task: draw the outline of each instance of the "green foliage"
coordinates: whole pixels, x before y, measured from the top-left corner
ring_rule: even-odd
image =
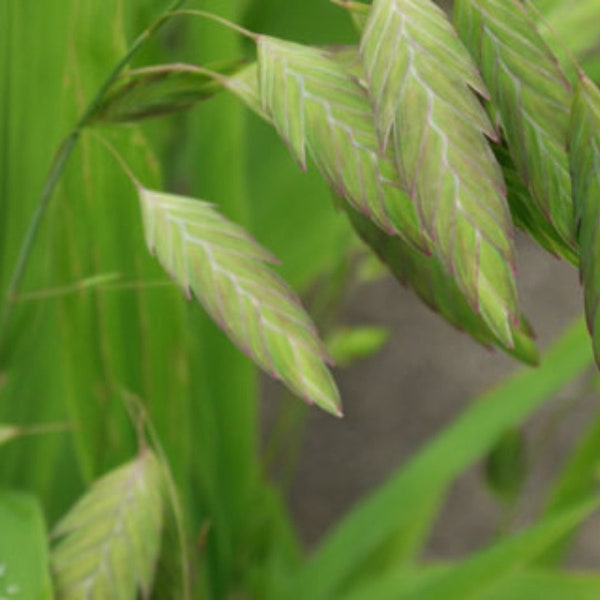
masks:
[[[528,461],[527,452],[522,432],[518,430],[512,429],[504,433],[487,457],[485,473],[488,486],[500,499],[510,504],[518,498],[522,490],[527,474]]]
[[[292,289],[268,267],[275,260],[248,232],[283,258],[282,273],[297,291],[307,292],[317,323],[325,325],[329,348],[342,365],[375,354],[388,336],[380,327],[339,328],[337,311],[341,293],[355,275],[350,252],[359,235],[395,276],[451,324],[531,365],[539,360],[532,329],[519,306],[514,278],[513,221],[552,253],[580,265],[588,323],[598,357],[598,198],[600,194],[600,93],[573,62],[563,39],[593,79],[598,72],[596,0],[582,0],[574,10],[566,0],[456,0],[455,28],[430,0],[334,1],[350,10],[361,39],[356,47],[349,23],[333,21],[336,8],[319,0],[288,4],[273,0],[206,0],[195,15],[229,19],[262,32],[240,39],[240,29],[177,16],[162,37],[155,34],[184,3],[48,0],[38,6],[10,0],[1,4],[0,79],[8,91],[0,97],[0,431],[3,484],[35,491],[53,523],[91,485],[56,528],[52,562],[56,598],[336,598],[596,598],[600,584],[595,576],[568,575],[553,568],[566,553],[578,526],[597,506],[598,426],[595,422],[560,474],[543,516],[525,530],[501,536],[485,549],[446,565],[426,565],[418,560],[450,486],[465,469],[488,457],[488,484],[513,504],[519,499],[524,475],[523,444],[515,432],[549,398],[593,362],[583,322],[578,322],[545,357],[539,370],[520,373],[477,400],[338,523],[305,561],[279,490],[267,483],[261,454],[258,381],[254,367],[194,303],[187,303],[142,248],[143,236],[165,270],[258,365],[283,381],[291,391],[337,415],[341,404],[314,326]],[[51,598],[46,536],[37,499],[9,492],[0,495],[0,594],[11,595],[12,575],[29,597]],[[123,400],[142,414],[155,450],[144,446],[133,462],[114,468],[137,444]],[[139,188],[143,228],[119,161],[155,190],[163,176],[178,195]],[[278,133],[304,169],[311,160],[317,168],[299,178],[276,137]],[[300,406],[277,418],[285,431],[301,431]],[[21,444],[4,444],[19,436],[65,429],[70,435],[36,437]],[[99,131],[120,158],[116,163],[97,141]],[[164,484],[168,484],[171,510],[163,527]],[[141,129],[137,122],[164,114],[170,119]],[[150,138],[161,156],[162,174],[147,142]],[[247,114],[231,95],[239,96],[259,119]],[[145,30],[127,46],[124,32]],[[119,74],[132,59],[145,66]],[[535,571],[534,561],[555,570]],[[327,185],[339,200],[330,203]]]
[[[41,600],[52,600],[53,596],[50,579],[46,532],[42,510],[38,500],[27,494],[5,491],[0,493],[0,596],[4,598],[19,598]]]
[[[562,468],[552,487],[544,513],[550,515],[562,510],[593,495],[597,487],[600,476],[600,419],[597,415],[595,419]],[[552,546],[538,561],[539,565],[550,566],[560,564],[567,555],[574,535],[567,535]]]
[[[451,483],[468,467],[491,451],[506,429],[520,425],[550,397],[590,366],[593,360],[586,338],[585,323],[579,322],[570,328],[545,356],[538,372],[528,371],[517,374],[496,388],[476,399],[468,409],[408,461],[381,487],[346,516],[324,540],[294,584],[294,598],[330,598],[363,569],[369,573],[370,559],[377,559],[371,575],[377,577],[383,569],[409,563],[418,555],[431,528],[438,508]]]
[[[465,297],[454,278],[435,254],[426,254],[417,250],[414,243],[405,242],[399,235],[393,237],[386,234],[382,227],[375,227],[371,220],[363,216],[349,206],[343,206],[351,223],[359,235],[378,255],[400,281],[411,286],[426,304],[439,313],[453,325],[465,330],[484,345],[494,344],[523,361],[535,365],[538,359],[537,349],[532,339],[532,331],[525,318],[521,318],[519,324],[510,319],[507,324],[510,329],[510,343],[508,343],[492,329],[477,309],[472,307]],[[226,84],[228,88],[241,97],[251,109],[257,110],[259,115],[269,120],[267,113],[258,109],[260,94],[258,81],[253,80],[254,68],[249,66],[240,83],[238,76],[234,77]],[[343,154],[334,149],[329,155],[336,165],[340,166]],[[346,60],[354,54],[352,49],[337,53],[337,57]],[[322,50],[318,51],[320,65],[324,60],[324,54]],[[351,69],[363,73],[353,60]],[[354,169],[356,165],[348,165],[348,170]],[[335,190],[340,187],[334,185]],[[406,194],[400,193],[406,198]]]
[[[164,486],[162,468],[151,451],[144,448],[136,459],[97,480],[90,491],[82,498],[59,523],[53,532],[56,537],[62,538],[52,553],[52,567],[58,599],[101,598],[112,598],[119,600],[134,598],[138,589],[146,598],[152,588],[155,567],[159,552],[163,518],[163,504]]]
[[[486,96],[486,90],[471,59],[441,10],[431,3],[406,0],[376,0],[362,35],[361,48],[378,130],[384,147],[391,136],[403,185],[417,207],[422,225],[427,232],[444,266],[452,275],[469,303],[483,318],[495,335],[507,346],[514,346],[510,325],[520,319],[513,273],[515,262],[510,218],[500,169],[485,137],[496,139],[496,133],[471,88]]]
[[[441,597],[455,600],[473,598],[480,596],[508,577],[514,572],[526,566],[555,540],[572,529],[599,507],[600,502],[594,499],[556,516],[543,520],[530,529],[514,535],[471,558],[466,560],[453,570],[436,580],[426,582],[419,588],[405,595],[407,600],[433,600]]]
[[[550,571],[528,569],[513,574],[504,580],[495,582],[492,588],[477,595],[484,600],[495,600],[541,598],[545,600],[562,600],[567,597],[576,600],[594,600],[600,591],[600,579],[592,575],[555,573]],[[452,566],[444,565],[437,565],[416,569],[407,569],[394,573],[383,580],[362,587],[347,597],[352,600],[365,600],[375,597],[382,600],[404,597],[407,591],[418,589],[425,581],[440,578],[452,570]]]
[[[335,331],[326,340],[326,344],[329,352],[336,364],[342,367],[346,367],[361,359],[367,358],[376,354],[385,344],[389,338],[390,333],[387,328],[376,326],[357,326],[350,328],[343,328]]]
[[[211,65],[209,74],[185,65],[171,65],[143,68],[129,71],[102,100],[89,123],[119,123],[158,117],[189,108],[199,101],[208,99],[222,88],[215,80],[213,74],[231,74],[240,68],[238,61],[230,63]]]
[[[597,0],[580,0],[574,4],[560,0],[536,0],[532,17],[538,22],[542,34],[555,53],[560,59],[565,69],[571,69],[573,55],[593,81],[600,82],[600,48],[597,23],[598,15],[598,5]],[[531,1],[527,1],[526,5],[532,5]]]
[[[302,167],[306,168],[307,149],[319,169],[334,190],[388,233],[402,235],[407,241],[424,250],[428,248],[412,203],[397,182],[393,158],[389,155],[381,155],[367,94],[346,63],[360,64],[358,55],[355,51],[330,52],[262,36],[258,40],[258,71],[260,96],[263,109]]]
[[[570,136],[570,157],[578,241],[580,246],[580,271],[584,289],[585,309],[588,326],[592,337],[596,360],[600,364],[600,239],[598,228],[598,221],[600,217],[600,92],[593,83],[583,77],[576,92],[573,106]]]
[[[533,203],[528,209],[536,219],[547,221],[552,227],[554,244],[574,249],[574,220],[566,145],[571,99],[571,91],[569,82],[520,2],[501,0],[457,0],[455,11],[455,20],[458,31],[477,63],[488,88],[512,158],[519,173],[530,189]]]
[[[194,293],[212,317],[244,351],[254,358],[261,367],[286,383],[296,394],[334,414],[340,415],[339,396],[332,378],[323,363],[327,356],[311,321],[293,292],[264,264],[277,261],[243,230],[220,215],[210,204],[186,198],[139,189],[148,247],[152,253],[156,253],[163,266],[188,294]]]
[[[577,506],[557,516],[545,519],[529,529],[512,536],[498,543],[455,566],[448,567],[437,572],[431,571],[424,577],[403,577],[402,572],[364,586],[351,595],[352,600],[375,598],[383,600],[399,597],[408,600],[436,600],[440,598],[451,600],[464,600],[476,598],[500,597],[509,598],[527,598],[532,596],[502,596],[501,592],[507,593],[504,586],[509,582],[508,589],[519,589],[519,580],[526,581],[515,575],[524,570],[540,552],[556,539],[572,529],[584,518],[592,513],[599,506],[599,500]],[[514,579],[513,587],[509,584]],[[539,597],[547,597],[542,593]]]

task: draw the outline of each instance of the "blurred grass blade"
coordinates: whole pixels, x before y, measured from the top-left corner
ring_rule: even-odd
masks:
[[[135,460],[109,473],[94,483],[92,488],[57,525],[53,535],[62,538],[52,553],[52,564],[58,600],[73,600],[84,598],[110,598],[116,600],[129,600],[136,597],[138,590],[147,598],[152,587],[156,563],[159,554],[163,517],[163,477],[160,464],[150,450],[145,449]]]
[[[597,364],[600,364],[600,231],[598,227],[600,216],[600,91],[588,78],[582,77],[577,89],[573,104],[570,137],[570,161],[577,228],[577,236],[580,247],[580,273],[584,288],[585,311],[589,330],[591,334]]]
[[[600,476],[600,415],[594,421],[567,461],[553,484],[545,511],[545,515],[552,515],[587,498],[597,490]],[[569,535],[560,540],[539,559],[537,563],[543,566],[554,566],[560,563],[565,556],[570,546],[571,536]]]
[[[222,90],[222,86],[215,80],[215,76],[203,72],[193,65],[179,64],[170,64],[132,70],[121,76],[99,105],[90,123],[123,123],[158,117],[190,108],[199,101],[205,100]],[[209,70],[217,75],[233,75],[243,66],[239,60],[209,65]]]
[[[566,146],[571,97],[570,85],[555,58],[534,26],[522,4],[511,0],[458,0],[455,4],[455,23],[464,42],[475,58],[496,107],[514,164],[523,180],[528,184],[533,202],[531,212],[536,219],[548,221],[557,246],[575,249],[573,212]]]
[[[396,473],[386,484],[351,511],[324,540],[291,587],[293,598],[327,599],[333,597],[379,551],[390,545],[395,546],[394,552],[379,560],[382,567],[392,564],[398,566],[418,553],[433,521],[432,510],[438,506],[449,486],[461,472],[488,453],[506,429],[520,425],[549,398],[588,367],[593,362],[584,323],[578,320],[548,352],[538,370],[518,373],[497,388],[481,396],[457,419]]]
[[[484,591],[475,597],[485,600],[596,600],[600,595],[600,577],[593,574],[563,573],[528,568],[512,574],[502,581],[497,582],[491,590]],[[407,597],[408,593],[422,587],[426,582],[443,577],[455,568],[456,563],[407,568],[393,572],[382,577],[377,581],[371,581],[357,588],[344,597],[344,600],[394,600]]]
[[[361,51],[381,142],[385,148],[391,138],[402,183],[416,206],[422,223],[447,271],[453,275],[468,301],[506,346],[514,345],[511,325],[520,318],[514,274],[515,266],[512,224],[501,171],[486,138],[497,139],[497,135],[473,90],[486,97],[487,92],[472,60],[440,8],[430,1],[416,0],[375,0],[362,35]]]
[[[356,209],[367,216],[386,232],[399,235],[418,248],[427,251],[429,247],[413,204],[401,188],[396,175],[393,155],[381,153],[368,96],[348,65],[353,62],[360,68],[360,58],[355,49],[348,49],[338,58],[335,52],[263,36],[258,41],[258,71],[261,101],[263,109],[302,167],[306,168],[308,153],[328,183]]]
[[[522,432],[518,429],[510,429],[503,434],[486,458],[485,467],[485,477],[488,488],[503,501],[510,505],[515,502],[523,488],[527,476],[528,466],[527,450]]]
[[[481,597],[487,590],[492,590],[517,571],[527,566],[542,552],[556,540],[573,529],[600,507],[600,500],[594,499],[541,521],[529,529],[501,540],[489,548],[478,553],[473,557],[464,561],[448,573],[431,582],[425,582],[423,586],[404,596],[408,600],[438,600],[442,598],[450,600],[467,600]]]
[[[405,600],[505,600],[547,599],[593,600],[600,589],[600,578],[590,575],[580,576],[548,571],[530,571],[526,569],[538,555],[558,538],[566,534],[580,524],[598,508],[600,501],[596,499],[583,503],[552,517],[547,517],[528,529],[501,540],[487,548],[460,562],[437,567],[414,568],[406,570],[395,570],[364,584],[343,597],[348,600],[391,600],[401,598]]]
[[[485,600],[531,599],[556,600],[595,600],[600,597],[600,577],[592,573],[563,573],[555,571],[542,571],[528,570],[510,577],[481,598]]]
[[[222,216],[208,203],[187,198],[141,189],[140,196],[148,246],[171,276],[189,294],[194,293],[211,316],[238,346],[274,377],[282,380],[293,392],[333,414],[340,416],[339,394],[332,378],[323,361],[328,358],[314,326],[293,291],[264,264],[277,261],[242,229]]]
[[[379,326],[370,326],[363,325],[354,327],[342,328],[335,331],[325,340],[328,351],[332,358],[339,367],[347,367],[360,360],[374,356],[381,350],[388,340],[390,333],[387,328]]]
[[[53,596],[50,578],[46,531],[41,507],[36,499],[28,495],[15,492],[1,492],[0,497],[0,598],[12,599],[52,600]]]

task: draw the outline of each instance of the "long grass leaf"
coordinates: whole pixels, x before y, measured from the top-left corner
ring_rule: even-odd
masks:
[[[5,598],[47,600],[52,600],[53,596],[49,567],[47,535],[41,506],[37,499],[25,494],[7,491],[0,493],[0,597]]]
[[[401,540],[415,530],[422,530],[414,541],[404,542],[401,554],[397,553],[389,560],[397,565],[412,558],[419,550],[431,523],[431,505],[438,505],[452,481],[470,465],[487,454],[506,429],[517,426],[525,420],[554,393],[590,366],[593,359],[589,347],[584,323],[578,320],[546,354],[539,370],[519,373],[497,388],[479,397],[464,413],[405,465],[381,488],[351,511],[324,540],[291,587],[294,598],[330,598],[340,591],[346,582],[380,549],[395,539]]]
[[[332,378],[324,365],[325,351],[308,316],[289,287],[263,264],[275,260],[243,230],[223,217],[209,204],[182,197],[141,190],[140,196],[148,246],[171,276],[189,293],[193,292],[216,322],[226,331],[233,341],[265,370],[283,381],[296,394],[334,414],[340,414],[339,396]]]
[[[598,415],[562,468],[558,476],[552,485],[547,504],[544,511],[544,515],[552,515],[573,505],[592,495],[597,487],[598,475],[600,471],[600,419]],[[563,560],[572,542],[572,535],[565,535],[562,539],[558,540],[550,549],[541,556],[537,562],[541,566],[555,566]]]
[[[305,168],[308,153],[332,188],[355,208],[370,218],[387,233],[400,235],[410,243],[426,251],[429,245],[423,234],[421,225],[414,206],[398,182],[392,153],[381,153],[369,100],[365,90],[347,65],[353,61],[360,67],[360,58],[354,49],[348,50],[339,58],[339,53],[263,36],[258,40],[258,72],[262,107],[300,164]]]
[[[537,363],[538,357],[537,350],[532,339],[532,332],[523,316],[518,324],[510,322],[510,340],[509,344],[493,330],[477,311],[468,303],[453,277],[447,270],[444,264],[434,255],[428,256],[416,248],[414,244],[404,241],[403,237],[387,235],[382,228],[374,225],[371,220],[348,205],[344,205],[345,209],[353,226],[366,243],[370,246],[388,266],[400,281],[411,286],[425,303],[457,328],[463,329],[484,345],[494,344],[510,354],[528,363]],[[260,93],[257,82],[258,70],[255,66],[249,66],[245,72],[229,79],[225,85],[237,95],[253,110],[269,122],[269,116],[260,107]],[[335,59],[338,64],[338,69],[342,67],[360,78],[363,72],[361,65],[357,64],[355,52],[351,47],[335,53]]]
[[[123,123],[158,117],[190,108],[198,102],[208,99],[221,90],[221,86],[214,79],[215,75],[235,73],[241,66],[239,60],[210,65],[210,75],[192,65],[178,64],[171,65],[167,64],[158,66],[131,70],[120,77],[100,103],[90,120],[89,124],[106,123]]]
[[[451,600],[466,600],[480,597],[500,584],[511,575],[529,564],[557,539],[572,530],[593,513],[600,505],[600,500],[596,499],[578,505],[557,515],[546,518],[525,531],[513,535],[497,543],[463,562],[450,572],[431,582],[426,582],[420,587],[405,595],[406,600],[436,600],[440,598]]]
[[[600,216],[600,91],[591,81],[583,77],[578,87],[573,104],[570,138],[570,165],[572,177],[578,240],[580,247],[580,273],[584,288],[584,294],[586,317],[592,340],[597,363],[600,365],[600,233],[598,229],[598,223]]]

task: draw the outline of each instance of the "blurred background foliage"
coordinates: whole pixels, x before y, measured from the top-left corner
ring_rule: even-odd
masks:
[[[521,424],[553,392],[585,370],[592,363],[587,338],[579,323],[537,373],[523,374],[477,404],[335,530],[307,564],[278,489],[269,482],[260,448],[260,380],[250,361],[237,351],[195,303],[187,303],[145,250],[135,190],[114,159],[92,134],[84,134],[55,196],[0,346],[0,422],[25,426],[65,422],[71,430],[29,437],[1,448],[1,487],[24,490],[40,498],[49,529],[97,477],[126,460],[136,451],[138,438],[125,405],[132,396],[143,402],[165,450],[181,497],[191,561],[194,597],[331,598],[351,588],[355,598],[404,597],[471,598],[472,588],[463,588],[465,570],[478,576],[468,584],[491,588],[492,579],[515,589],[582,589],[581,598],[595,598],[600,585],[592,575],[585,582],[536,571],[511,579],[589,512],[589,486],[555,507],[572,511],[547,525],[544,520],[528,539],[517,538],[478,559],[480,563],[422,571],[414,566],[448,485],[468,464],[485,456],[500,439],[509,450],[492,454],[490,476],[503,497],[517,492],[509,474],[522,468],[516,450],[503,436]],[[325,333],[334,335],[340,298],[357,277],[355,256],[362,252],[343,215],[336,211],[326,186],[313,167],[302,175],[271,129],[249,113],[232,97],[223,94],[192,111],[140,126],[102,128],[145,186],[179,192],[217,203],[225,214],[243,225],[282,260],[280,272],[303,296]],[[0,5],[0,288],[4,297],[20,243],[57,147],[133,37],[164,7],[165,1],[4,0]],[[208,0],[202,7],[259,31],[310,44],[343,44],[357,41],[349,18],[326,0]],[[252,50],[239,36],[213,23],[177,17],[134,59],[136,65],[184,61],[196,63],[251,56]],[[555,25],[596,70],[599,52],[580,45],[579,26],[567,27],[556,6],[551,7]],[[306,410],[283,395],[275,421],[285,437],[289,420],[299,432]],[[599,456],[591,440],[573,464],[581,480],[590,481]],[[182,597],[175,575],[155,597]],[[501,588],[493,588],[498,598],[551,597],[501,594]],[[277,429],[269,452],[277,456]],[[599,5],[587,2],[592,8],[597,21]],[[101,284],[85,284],[100,275]]]

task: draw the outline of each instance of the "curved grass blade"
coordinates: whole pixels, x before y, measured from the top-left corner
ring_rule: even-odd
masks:
[[[120,77],[113,88],[108,93],[98,108],[92,119],[91,123],[117,123],[132,122],[162,116],[190,108],[199,101],[208,99],[221,90],[222,86],[209,74],[201,72],[194,65],[176,64],[169,64],[132,70]],[[239,60],[210,65],[210,71],[227,77],[237,72],[242,67]]]
[[[554,394],[589,368],[593,359],[586,337],[585,324],[578,319],[546,354],[538,370],[524,370],[472,401],[460,416],[398,470],[384,485],[350,511],[323,540],[304,568],[290,586],[289,598],[320,600],[341,597],[347,582],[358,577],[364,569],[372,569],[374,564],[396,568],[412,564],[421,553],[435,514],[451,484],[464,470],[486,455],[507,428],[519,426]],[[393,554],[386,552],[391,546]]]
[[[430,571],[427,576],[403,578],[401,572],[376,579],[360,588],[358,592],[347,595],[352,600],[367,600],[373,598],[384,600],[399,598],[406,600],[470,600],[496,598],[510,600],[540,598],[548,598],[543,590],[521,589],[520,595],[511,595],[512,591],[520,590],[514,584],[538,556],[557,539],[576,528],[598,508],[600,501],[595,499],[573,506],[558,514],[544,519],[527,529],[501,540],[460,562]]]
[[[513,343],[509,346],[491,330],[481,315],[477,313],[465,299],[455,280],[448,274],[440,260],[434,256],[426,256],[414,250],[400,239],[391,237],[380,231],[356,211],[348,208],[347,213],[353,226],[361,237],[388,267],[400,282],[411,287],[424,303],[455,327],[466,332],[486,347],[494,345],[526,364],[537,365],[539,361],[539,354],[533,338],[533,333],[525,318],[521,317],[519,325],[510,324]]]
[[[579,436],[580,440],[562,468],[552,485],[543,514],[549,516],[566,509],[588,498],[596,492],[600,467],[600,415],[596,415],[590,427]],[[567,557],[577,532],[573,532],[559,540],[536,561],[538,565],[548,568],[560,566]]]
[[[583,75],[576,92],[573,104],[570,138],[570,161],[573,186],[573,193],[576,212],[577,234],[580,247],[580,273],[584,288],[584,295],[586,319],[592,339],[596,361],[600,366],[600,232],[598,227],[600,220],[600,90]]]
[[[458,0],[455,4],[455,22],[460,35],[479,66],[498,113],[513,161],[521,177],[530,190],[533,203],[529,210],[534,218],[549,223],[556,247],[565,248],[564,254],[575,251],[573,209],[566,146],[571,98],[571,89],[566,77],[520,3],[512,0]]]
[[[515,266],[512,225],[501,171],[485,136],[496,140],[497,136],[473,89],[485,97],[487,93],[474,64],[442,11],[431,2],[419,0],[375,0],[362,36],[361,50],[381,141],[385,148],[391,138],[402,183],[417,206],[421,219],[440,258],[470,303],[505,345],[512,346],[511,323],[519,320],[518,300],[514,278]]]
[[[277,261],[242,229],[225,218],[209,203],[140,188],[140,197],[147,244],[173,279],[179,283],[189,295],[195,294],[206,310],[236,344],[265,370],[285,383],[293,392],[333,414],[341,416],[339,397],[334,381],[324,363],[326,352],[311,321],[294,293],[266,264]]]
[[[329,184],[355,208],[370,218],[384,231],[401,236],[416,247],[426,251],[429,246],[413,204],[402,190],[397,178],[393,157],[380,151],[370,103],[365,90],[356,76],[356,70],[349,67],[353,61],[358,69],[361,61],[353,48],[339,52],[301,45],[261,35],[258,41],[258,66],[260,97],[263,109],[300,164],[305,169],[308,153]]]
[[[147,448],[133,461],[109,473],[95,483],[92,488],[71,510],[55,529],[54,535],[62,538],[52,553],[52,564],[57,595],[62,600],[78,600],[82,598],[111,598],[115,600],[128,600],[136,597],[138,590],[147,598],[150,593],[159,552],[163,517],[163,484],[161,467],[155,456]]]
[[[542,520],[530,528],[504,539],[461,563],[448,573],[425,583],[420,587],[405,595],[406,600],[436,600],[440,598],[476,599],[502,585],[512,575],[531,563],[547,548],[555,541],[574,529],[599,508],[600,500],[597,495],[592,498]]]
[[[497,582],[492,587],[476,597],[480,600],[531,600],[535,599],[552,600],[596,600],[600,595],[600,579],[596,574],[547,570],[529,568],[521,569]],[[395,600],[406,597],[411,590],[420,589],[427,582],[444,577],[460,566],[455,563],[448,564],[434,564],[421,567],[414,567],[397,570],[381,577],[376,581],[369,581],[351,591],[344,600]]]

